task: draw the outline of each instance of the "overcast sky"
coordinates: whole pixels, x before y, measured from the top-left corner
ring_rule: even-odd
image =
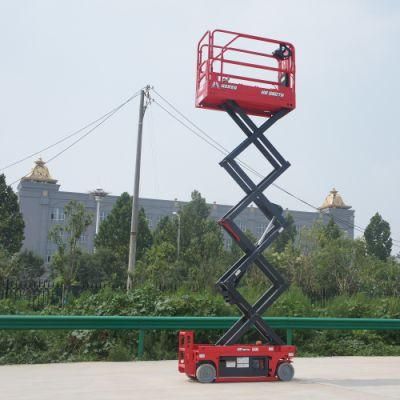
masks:
[[[400,241],[399,201],[400,197],[399,170],[399,83],[400,1],[242,1],[32,1],[0,0],[0,168],[48,145],[101,115],[148,83],[224,146],[232,150],[244,136],[225,113],[194,109],[196,43],[206,30],[220,28],[290,41],[297,47],[297,108],[272,128],[268,137],[293,165],[276,183],[318,207],[331,188],[335,187],[356,212],[356,224],[364,227],[377,210],[391,224],[393,236]],[[188,200],[193,189],[198,189],[209,202],[235,204],[244,194],[218,164],[221,155],[178,124],[153,103],[145,115],[141,193],[141,197]],[[100,186],[113,194],[132,192],[138,108],[137,98],[94,133],[49,164],[50,173],[60,182],[62,190],[84,192]],[[308,211],[307,206],[271,187],[266,194],[285,208]],[[33,163],[32,159],[4,171],[10,183],[29,172]],[[64,144],[41,154],[44,160],[49,159],[68,144]],[[266,169],[260,159],[245,160],[261,172]]]

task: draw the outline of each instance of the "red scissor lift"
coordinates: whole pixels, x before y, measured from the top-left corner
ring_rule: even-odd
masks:
[[[288,286],[280,274],[265,258],[262,253],[285,228],[286,223],[280,206],[269,201],[263,193],[290,165],[269,141],[264,134],[274,123],[295,108],[295,49],[290,43],[222,30],[207,31],[198,44],[196,91],[196,107],[225,111],[246,135],[246,139],[222,160],[220,164],[245,192],[245,197],[218,222],[239,246],[245,254],[226,271],[217,282],[217,286],[227,302],[234,304],[240,309],[242,316],[214,345],[194,343],[194,331],[180,331],[178,370],[203,383],[214,382],[291,380],[294,374],[292,363],[296,350],[295,346],[285,345],[281,338],[263,321],[262,315]],[[253,182],[236,159],[249,145],[254,145],[272,166],[272,171],[258,183]],[[254,263],[272,284],[252,306],[242,295],[237,288],[242,278]],[[264,215],[268,223],[266,229],[256,243],[252,242],[235,221],[236,217],[253,202]],[[263,339],[253,344],[238,344],[245,333],[254,327]],[[249,115],[267,118],[261,125],[256,125]]]

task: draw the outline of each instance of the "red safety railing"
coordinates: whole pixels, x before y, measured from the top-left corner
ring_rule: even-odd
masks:
[[[206,31],[198,43],[197,54],[196,106],[204,108],[219,109],[225,100],[236,100],[249,114],[269,116],[281,108],[295,109],[295,49],[290,43],[256,36],[222,30]]]

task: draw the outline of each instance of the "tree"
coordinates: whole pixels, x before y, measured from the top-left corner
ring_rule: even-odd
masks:
[[[153,245],[146,253],[143,261],[138,261],[137,266],[134,272],[134,280],[135,286],[140,287],[144,285],[149,284],[162,291],[175,291],[184,281],[184,276],[180,272],[180,266],[176,261],[176,246],[167,241]]]
[[[186,270],[188,274],[188,282],[191,287],[196,290],[202,288],[211,287],[214,285],[216,277],[219,276],[226,267],[222,262],[225,254],[223,244],[223,238],[221,230],[215,221],[209,219],[210,209],[205,200],[198,191],[194,190],[191,195],[191,201],[183,207],[180,212],[181,222],[181,261],[186,266]]]
[[[138,222],[137,246],[137,259],[140,260],[148,249],[152,246],[153,238],[152,233],[149,227],[145,212],[143,208],[139,209]]]
[[[45,270],[43,260],[42,258],[34,254],[32,251],[25,250],[13,256],[11,262],[11,270],[9,275],[9,279],[10,278],[26,282],[35,280],[39,278],[44,274]]]
[[[364,237],[366,242],[367,253],[376,257],[381,260],[385,261],[390,256],[392,247],[392,243],[390,227],[389,223],[387,221],[383,220],[380,214],[376,213],[371,219],[364,233]]]
[[[0,178],[0,246],[9,253],[12,254],[18,252],[21,248],[24,237],[24,223],[22,215],[19,210],[18,199],[12,188],[6,184],[5,175],[1,173]]]
[[[331,297],[339,294],[352,293],[356,290],[357,286],[358,272],[358,263],[353,262],[356,254],[354,241],[343,236],[337,225],[331,220],[327,225],[323,225],[319,219],[312,227],[302,229],[298,244],[295,249],[288,245],[278,259],[280,267],[285,271],[284,275],[288,277],[292,283],[299,287],[309,296],[313,299]]]
[[[9,254],[4,249],[0,247],[0,280],[3,280],[8,278],[12,269],[12,266]]]
[[[178,221],[174,219],[174,220],[169,216],[163,216],[160,220],[155,229],[153,235],[153,242],[155,245],[159,245],[162,243],[167,242],[175,246],[177,242],[178,226]]]
[[[113,250],[117,257],[127,263],[129,255],[129,247],[130,231],[132,207],[132,198],[125,191],[117,200],[111,212],[104,221],[100,225],[98,234],[95,239],[95,244],[96,248],[105,248]],[[146,250],[152,245],[152,234],[149,228],[144,210],[142,207],[139,212],[137,243],[137,260],[141,260]]]
[[[340,229],[336,223],[335,223],[333,218],[331,217],[328,223],[324,226],[323,231],[325,236],[328,241],[330,240],[334,240],[339,238],[343,235]]]
[[[138,264],[135,273],[135,279],[136,284],[150,283],[163,290],[175,290],[179,286],[184,286],[189,289],[194,290],[209,288],[213,287],[216,279],[227,266],[226,264],[222,233],[216,222],[209,219],[210,209],[205,200],[198,191],[193,191],[192,200],[179,210],[181,235],[179,260],[177,260],[177,250],[178,218],[167,216],[161,219],[154,232],[154,238],[153,245]]]
[[[49,233],[49,239],[56,243],[58,249],[53,258],[52,264],[53,272],[58,280],[63,284],[63,295],[62,304],[64,304],[67,293],[70,287],[75,281],[80,265],[80,257],[82,253],[79,243],[82,236],[93,221],[93,215],[87,212],[83,204],[73,200],[68,203],[64,208],[65,218],[65,223],[62,225],[55,225]]]
[[[273,247],[275,251],[280,253],[283,252],[286,246],[289,242],[294,242],[295,239],[297,234],[297,230],[292,215],[289,213],[286,218],[286,225],[285,229],[278,237],[275,241]]]
[[[85,284],[89,283],[94,284],[106,284],[116,288],[122,288],[126,283],[126,263],[122,262],[110,248],[97,248],[95,254],[84,253],[80,258],[80,265],[77,273],[76,280],[81,284]]]

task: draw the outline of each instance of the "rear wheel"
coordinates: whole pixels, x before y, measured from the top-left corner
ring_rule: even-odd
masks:
[[[216,371],[215,367],[211,364],[207,363],[203,364],[202,364],[197,368],[196,373],[196,377],[199,382],[204,383],[210,383],[214,381],[216,377]]]
[[[285,362],[283,363],[282,363],[278,366],[277,373],[278,378],[282,381],[289,381],[293,378],[294,374],[294,369],[291,363]]]

